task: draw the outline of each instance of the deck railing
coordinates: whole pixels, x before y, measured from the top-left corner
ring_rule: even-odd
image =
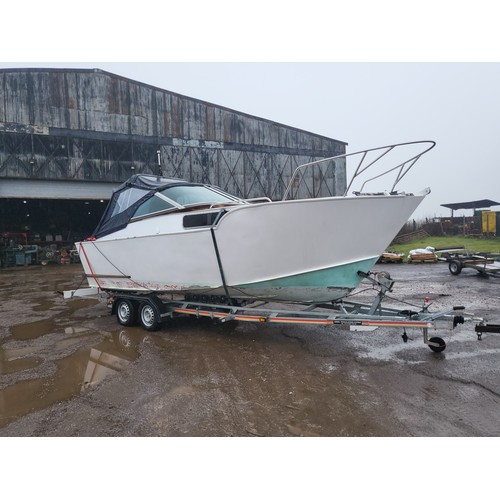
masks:
[[[354,195],[363,193],[366,185],[373,181],[394,172],[395,178],[388,192],[393,193],[400,182],[421,157],[437,144],[433,141],[414,141],[364,150],[353,153],[348,153],[316,161],[301,165],[295,169],[284,195],[283,200],[298,198],[301,191],[310,197],[314,197],[317,190],[309,185],[311,179],[316,180],[316,184],[322,186],[330,179],[335,183],[335,169],[341,166],[347,169],[347,160],[354,160],[355,166],[354,171],[342,195],[346,197],[356,181],[361,181],[360,191],[354,191]],[[307,177],[302,173],[306,169],[319,167],[323,164],[332,171],[328,175],[320,170]],[[361,180],[368,169],[375,174],[363,181]],[[411,149],[409,159],[406,155],[401,159],[405,149]]]

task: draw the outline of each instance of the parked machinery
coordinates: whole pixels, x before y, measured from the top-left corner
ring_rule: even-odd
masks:
[[[0,234],[0,267],[10,267],[30,265],[45,265],[54,263],[61,264],[77,263],[80,262],[78,254],[75,248],[70,245],[61,246],[56,242],[48,243],[44,246],[31,242],[29,242],[27,233],[4,232]]]

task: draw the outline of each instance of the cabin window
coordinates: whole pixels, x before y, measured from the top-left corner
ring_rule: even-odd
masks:
[[[174,186],[161,191],[164,195],[179,204],[185,206],[197,204],[228,203],[233,202],[236,200],[235,199],[213,190],[204,186],[192,186]]]
[[[116,200],[116,203],[113,209],[113,211],[110,217],[114,216],[124,211],[133,204],[146,194],[146,191],[142,189],[131,188],[125,190],[121,192]]]
[[[153,196],[138,207],[133,216],[134,217],[144,216],[145,215],[162,211],[169,210],[175,208],[172,204],[169,203],[164,199],[157,196]]]
[[[189,228],[205,226],[212,226],[219,215],[219,212],[210,212],[208,213],[196,214],[184,216],[183,220],[183,224],[184,228]]]

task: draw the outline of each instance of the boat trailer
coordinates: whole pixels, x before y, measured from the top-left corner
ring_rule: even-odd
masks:
[[[450,273],[454,275],[458,275],[466,268],[476,270],[480,275],[485,277],[494,276],[500,276],[500,262],[494,258],[488,255],[468,253],[465,249],[459,249],[455,250],[449,250],[443,253],[442,254],[441,260],[447,261]]]
[[[405,343],[409,340],[405,329],[421,328],[423,335],[423,341],[433,352],[442,352],[447,345],[441,337],[434,336],[429,339],[429,330],[436,328],[436,322],[446,321],[450,330],[465,322],[463,305],[448,310],[435,312],[429,312],[430,301],[426,300],[420,310],[396,309],[381,306],[387,292],[391,291],[394,283],[388,272],[383,272],[367,274],[360,271],[359,274],[372,283],[379,291],[370,304],[341,300],[329,303],[301,305],[301,309],[284,309],[266,308],[269,302],[233,303],[226,297],[185,297],[177,300],[173,297],[166,299],[156,291],[144,294],[119,292],[115,290],[101,290],[108,295],[108,306],[122,326],[132,326],[138,323],[147,331],[157,331],[167,320],[180,316],[204,317],[223,323],[231,321],[332,326],[337,325],[347,325],[354,329],[375,329],[379,327],[394,327],[403,329],[402,339]],[[64,292],[65,298],[88,296],[91,292],[89,288]],[[216,300],[224,301],[228,303],[217,303]],[[96,294],[100,289],[94,289]],[[213,302],[204,302],[208,299]],[[293,305],[287,303],[286,307]]]

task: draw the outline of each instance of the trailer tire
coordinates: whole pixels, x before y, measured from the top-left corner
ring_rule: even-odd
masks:
[[[449,269],[450,273],[454,275],[458,275],[461,273],[462,269],[462,264],[460,261],[456,260],[453,260],[449,262]]]
[[[116,307],[116,315],[119,323],[124,326],[132,326],[137,324],[137,307],[135,303],[131,300],[122,298],[117,300]]]
[[[437,346],[429,345],[429,348],[434,352],[440,352],[444,351],[446,347],[446,343],[445,342],[442,338],[438,337],[433,337],[429,339],[429,342],[440,344]]]
[[[143,328],[148,331],[157,331],[160,327],[160,323],[159,314],[156,308],[151,304],[145,302],[140,306],[139,315],[139,320]]]

